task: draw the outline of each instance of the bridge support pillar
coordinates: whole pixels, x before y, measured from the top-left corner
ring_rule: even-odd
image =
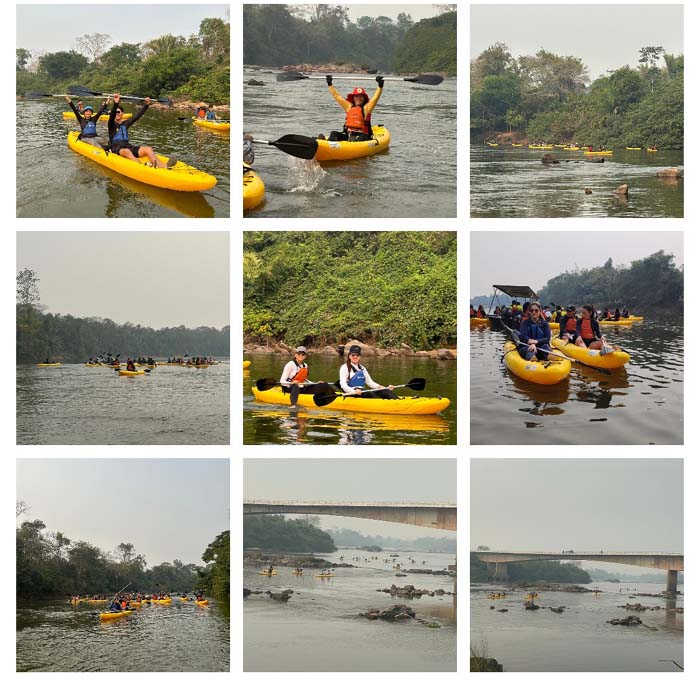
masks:
[[[503,562],[496,562],[492,563],[488,563],[489,567],[488,568],[491,574],[492,580],[497,581],[501,580],[506,581],[508,576],[507,563]]]
[[[667,573],[666,591],[670,593],[677,593],[678,575],[678,570],[668,570]]]

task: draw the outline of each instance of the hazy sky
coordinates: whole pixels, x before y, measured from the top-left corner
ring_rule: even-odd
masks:
[[[183,325],[190,328],[202,325],[221,328],[229,324],[229,236],[227,232],[17,232],[17,271],[27,267],[35,271],[39,278],[40,302],[52,313],[70,314],[74,316],[110,318],[117,323],[130,322],[156,328]]]
[[[456,502],[456,461],[452,459],[313,459],[244,459],[244,499],[322,501],[406,501],[452,503]],[[456,538],[455,532],[413,527],[395,523],[321,515],[321,527],[325,529],[335,527],[352,529],[367,535],[379,535],[410,539],[425,536]]]
[[[25,501],[31,510],[18,518],[16,522],[42,520],[50,532],[60,531],[73,541],[85,540],[105,551],[113,551],[119,543],[132,543],[136,552],[145,556],[149,566],[179,559],[186,563],[202,564],[201,556],[208,545],[216,536],[230,527],[229,459],[148,459],[129,458],[119,459],[17,459],[17,499]]]
[[[351,20],[355,21],[362,16],[368,16],[372,17],[385,16],[395,20],[398,14],[402,12],[410,15],[413,21],[417,22],[423,19],[442,14],[441,10],[432,4],[406,4],[402,2],[390,4],[376,4],[372,5],[364,4],[352,4],[344,5],[348,7],[348,14]]]
[[[639,50],[645,46],[662,46],[667,52],[677,55],[683,53],[683,5],[624,5],[602,4],[576,5],[526,4],[518,5],[471,5],[470,56],[472,60],[496,41],[505,43],[513,57],[533,55],[542,48],[561,56],[579,57],[587,67],[591,81],[611,70],[628,65],[634,69],[638,64]]]
[[[471,459],[471,507],[471,548],[484,544],[493,549],[560,551],[565,549],[584,550],[658,551],[683,552],[683,459],[629,459]],[[599,567],[611,571],[626,571],[626,566],[602,565]]]
[[[123,43],[142,43],[167,34],[186,37],[198,33],[200,22],[206,18],[226,18],[226,11],[230,4],[204,5],[167,5],[155,4],[147,5],[87,3],[89,4],[17,5],[17,46],[31,50],[39,49],[46,53],[75,49],[75,39],[85,34],[98,33],[108,33],[112,39],[109,47]]]
[[[471,232],[470,275],[470,297],[493,294],[492,284],[528,285],[536,291],[542,288],[548,280],[564,272],[601,266],[612,256],[614,265],[628,265],[631,261],[641,259],[660,250],[676,255],[674,261],[677,266],[683,265],[683,232],[608,232],[592,231],[540,232],[528,234],[529,243],[536,243],[540,250],[531,262],[527,251],[527,243],[522,231],[510,232]]]

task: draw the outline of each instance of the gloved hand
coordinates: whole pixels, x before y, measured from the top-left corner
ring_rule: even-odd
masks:
[[[326,75],[326,81],[328,86],[331,86],[333,81],[333,77],[330,75]]]
[[[384,84],[384,79],[382,76],[378,76],[376,77],[376,81],[378,84],[379,88],[383,88]]]

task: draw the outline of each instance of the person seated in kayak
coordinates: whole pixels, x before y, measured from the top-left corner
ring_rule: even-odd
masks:
[[[195,115],[197,119],[204,120],[207,118],[207,107],[204,102],[200,102],[195,109]]]
[[[360,363],[361,357],[361,347],[358,345],[352,345],[349,350],[347,361],[340,367],[339,376],[340,387],[344,394],[348,396],[371,398],[394,399],[399,398],[393,393],[394,385],[389,385],[384,387],[373,380],[365,366]],[[375,391],[364,391],[365,384]]]
[[[520,340],[525,345],[518,345],[518,351],[522,358],[528,361],[547,360],[550,358],[551,346],[551,332],[548,322],[543,318],[542,311],[539,303],[532,301],[528,306],[527,315],[522,322],[519,331]]]
[[[621,316],[621,314],[619,308],[616,308],[612,318],[612,320],[617,321],[619,321]]]
[[[371,114],[381,96],[384,84],[383,76],[376,76],[378,87],[371,100],[363,88],[357,86],[344,100],[332,83],[333,77],[327,74],[326,79],[331,95],[346,113],[345,121],[342,132],[334,131],[329,134],[328,141],[369,141],[372,137]]]
[[[70,96],[66,95],[65,99],[73,111],[81,130],[78,139],[90,144],[100,147],[102,143],[97,134],[96,122],[99,120],[100,116],[106,112],[109,104],[109,98],[105,99],[102,106],[95,116],[93,106],[82,107],[82,102],[79,102],[79,109],[72,102]]]
[[[476,312],[473,305],[471,303],[470,306],[470,319],[472,318],[476,318]]]
[[[243,162],[251,166],[254,164],[255,152],[253,141],[254,139],[253,135],[244,132],[243,137]],[[244,173],[245,171],[245,165],[244,167]]]
[[[279,382],[282,387],[283,392],[289,394],[294,394],[298,397],[299,394],[321,394],[331,390],[326,382],[320,382],[316,383],[312,382],[308,379],[309,373],[309,367],[305,361],[307,353],[306,347],[302,346],[297,346],[294,351],[294,358],[285,364]],[[295,404],[298,399],[293,399]]]
[[[569,339],[570,342],[574,342],[578,335],[577,326],[578,328],[578,321],[575,315],[576,309],[575,305],[569,305],[566,311],[566,315],[561,317],[559,324],[559,336],[563,339]]]
[[[575,345],[593,350],[603,348],[605,344],[596,315],[594,306],[587,304],[582,306],[582,317],[577,321]],[[613,350],[617,351],[621,350],[618,346],[612,345]]]
[[[136,367],[133,360],[130,358],[127,359],[127,363],[126,370],[129,371],[136,371]]]
[[[545,306],[543,310],[543,316],[548,323],[551,320],[552,316],[549,306]]]
[[[630,317],[630,313],[626,306],[624,306],[622,311],[621,316],[623,319],[627,319]]]
[[[108,121],[110,151],[130,160],[136,161],[140,158],[147,157],[154,168],[172,168],[177,162],[177,158],[174,154],[170,156],[167,165],[158,159],[151,146],[134,146],[129,142],[128,130],[148,109],[151,103],[150,97],[145,98],[144,105],[133,117],[127,120],[123,120],[123,109],[120,103],[120,94],[114,94],[114,103]]]
[[[483,319],[487,318],[487,315],[483,306],[484,305],[479,305],[476,314],[477,318],[481,318]]]
[[[121,611],[122,609],[121,604],[119,600],[119,598],[114,598],[110,604],[109,609],[109,611],[115,612],[117,611]]]

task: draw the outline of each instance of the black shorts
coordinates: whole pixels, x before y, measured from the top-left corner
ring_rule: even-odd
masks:
[[[596,338],[592,338],[588,339],[584,338],[581,338],[587,348],[588,347],[594,342],[596,341]]]
[[[120,150],[127,149],[131,151],[137,159],[139,155],[140,146],[135,146],[127,142],[117,142],[112,144],[111,151],[114,153],[119,154]]]

